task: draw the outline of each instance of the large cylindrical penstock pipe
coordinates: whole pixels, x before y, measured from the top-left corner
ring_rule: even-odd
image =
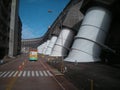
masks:
[[[42,45],[41,45],[37,47],[38,53],[42,54],[40,53],[42,53],[41,48],[42,50]]]
[[[43,54],[43,53],[46,43],[44,41],[44,43],[37,47],[38,53]]]
[[[51,39],[48,46],[46,51],[46,55],[50,55],[54,46],[57,39],[57,36],[53,35],[51,38]]]
[[[95,62],[100,61],[99,57],[101,50],[102,47],[99,45],[104,44],[105,39],[107,32],[108,31],[111,19],[111,15],[109,11],[107,9],[100,7],[93,7],[91,8],[87,10],[89,11],[87,11],[83,21],[79,30],[76,37],[75,36],[75,40],[72,46],[71,51],[68,56],[65,60],[65,61],[74,62]]]
[[[63,28],[60,33],[58,38],[55,44],[51,54],[50,56],[67,56],[67,53],[72,42],[73,41],[74,33],[71,29],[65,28]]]
[[[50,41],[51,40],[47,40],[44,47],[43,52],[44,55],[46,55],[46,51],[49,43]]]

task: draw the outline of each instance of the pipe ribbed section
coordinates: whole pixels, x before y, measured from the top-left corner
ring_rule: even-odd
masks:
[[[67,53],[72,42],[73,41],[74,33],[73,31],[67,28],[63,28],[60,33],[58,38],[56,42],[52,52],[50,56],[67,56]]]
[[[109,11],[103,8],[99,7],[93,7],[89,9],[86,14],[83,21],[78,33],[73,44],[71,51],[68,56],[65,60],[65,61],[74,62],[95,62],[100,60],[99,58],[100,52],[102,47],[100,45],[104,43],[107,32],[110,24],[111,16]]]
[[[52,37],[48,46],[46,51],[46,55],[50,55],[54,46],[57,39],[57,36],[52,36]]]

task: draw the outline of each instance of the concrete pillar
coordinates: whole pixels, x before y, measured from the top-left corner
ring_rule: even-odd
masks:
[[[96,62],[101,60],[99,58],[102,47],[102,46],[104,43],[107,33],[108,32],[111,20],[111,14],[107,9],[100,7],[93,7],[89,9],[86,13],[85,17],[79,30],[76,37],[75,36],[75,40],[73,44],[70,52],[67,58],[65,58],[65,61],[72,62]]]
[[[50,55],[54,46],[57,39],[57,36],[52,36],[52,37],[48,46],[46,51],[46,55]]]
[[[55,44],[51,54],[50,56],[67,56],[67,53],[70,47],[73,40],[74,34],[74,33],[71,29],[65,28],[64,27],[61,31],[59,36]]]
[[[50,40],[47,40],[45,46],[44,47],[43,54],[46,55],[46,51],[48,47]]]
[[[16,30],[17,32],[18,22],[18,0],[12,0],[11,7],[10,21],[10,27],[9,40],[9,49],[8,56],[13,57],[15,54],[15,50],[17,46],[15,46],[15,42],[16,44],[15,39],[16,38],[18,37],[15,37],[16,32],[15,34]]]

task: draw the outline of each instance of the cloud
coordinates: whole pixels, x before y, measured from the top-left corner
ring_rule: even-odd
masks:
[[[22,39],[25,39],[36,38],[36,36],[33,31],[35,31],[33,29],[28,26],[23,24],[22,31]]]
[[[46,33],[47,27],[42,26],[38,28],[34,29],[36,28],[33,29],[30,25],[29,27],[28,24],[24,24],[23,22],[22,33],[22,39],[28,39],[41,37]],[[40,29],[39,30],[39,28],[40,28]]]

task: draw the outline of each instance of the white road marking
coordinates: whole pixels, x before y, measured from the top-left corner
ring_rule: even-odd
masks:
[[[34,71],[36,72],[36,76],[39,77],[39,75],[38,71]]]
[[[18,75],[19,78],[21,76],[23,71],[20,71]]]
[[[37,71],[6,71],[0,72],[0,77],[5,77],[3,78],[8,77],[31,77],[29,76],[33,77],[37,77],[44,76],[46,77],[49,76],[53,76],[53,75],[49,70],[39,71],[35,70]]]
[[[33,78],[35,75],[33,70],[32,73]]]
[[[12,71],[9,75],[8,77],[11,77],[15,71]]]
[[[10,72],[9,70],[3,77],[6,77]]]
[[[29,78],[30,74],[30,71],[28,71],[27,75]]]
[[[48,76],[46,72],[44,70],[43,72],[45,76]]]
[[[39,71],[41,77],[42,75],[43,77],[43,75],[42,71]]]
[[[26,71],[24,71],[22,76],[25,77],[26,73]]]
[[[13,76],[14,77],[16,77],[18,73],[18,71],[16,71]]]
[[[50,75],[48,76],[53,76],[50,71],[47,70],[47,73]]]
[[[1,78],[6,72],[7,71],[3,72],[0,76]]]

